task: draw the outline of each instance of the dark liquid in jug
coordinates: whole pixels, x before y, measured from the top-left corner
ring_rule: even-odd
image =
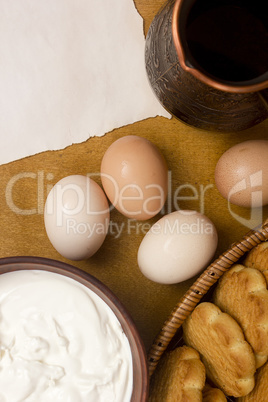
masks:
[[[186,25],[186,40],[190,57],[190,63],[204,72],[209,75],[220,80],[231,82],[241,82],[251,80],[262,75],[268,71],[268,30],[267,23],[268,17],[267,12],[268,8],[267,6],[268,0],[236,0],[232,1],[224,0],[197,0],[191,10],[188,17]]]

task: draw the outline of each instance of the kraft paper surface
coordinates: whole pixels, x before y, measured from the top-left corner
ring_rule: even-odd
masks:
[[[177,302],[193,282],[195,278],[176,285],[161,285],[148,280],[141,273],[137,264],[137,253],[139,245],[150,225],[162,216],[161,214],[146,222],[135,222],[126,218],[115,210],[111,210],[111,224],[110,231],[102,247],[93,257],[84,261],[72,262],[59,255],[49,241],[45,231],[43,217],[44,205],[47,193],[56,182],[67,175],[96,173],[96,181],[101,185],[99,175],[101,161],[105,151],[115,140],[126,135],[139,135],[152,141],[160,150],[166,159],[169,170],[169,193],[164,212],[168,213],[176,209],[195,209],[207,215],[215,224],[219,237],[219,242],[215,257],[223,252],[234,242],[239,240],[247,232],[253,218],[250,211],[241,207],[228,207],[228,203],[219,193],[215,185],[214,174],[215,165],[222,153],[233,145],[249,139],[268,139],[268,121],[245,131],[225,134],[203,131],[187,126],[175,118],[169,119],[159,115],[115,129],[103,136],[94,136],[81,143],[74,144],[64,149],[44,152],[0,166],[0,257],[27,255],[51,258],[72,264],[97,277],[116,294],[129,311],[135,322],[147,349]],[[164,2],[160,0],[136,0],[135,4],[144,21],[145,35],[153,18]],[[266,206],[262,211],[263,220],[268,217],[268,210]],[[119,235],[117,228],[122,229]]]

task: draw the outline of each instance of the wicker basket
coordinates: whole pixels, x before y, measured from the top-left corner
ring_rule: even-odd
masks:
[[[198,303],[199,303],[223,274],[235,263],[245,255],[249,251],[259,244],[268,240],[268,219],[262,226],[249,232],[243,237],[241,241],[235,243],[224,253],[210,265],[208,267],[198,278],[177,304],[164,324],[159,334],[155,339],[151,348],[148,354],[148,360],[149,374],[152,375],[162,355],[165,351],[173,342],[173,346],[180,343],[179,331],[184,321],[190,314]],[[177,337],[177,341],[174,339]]]

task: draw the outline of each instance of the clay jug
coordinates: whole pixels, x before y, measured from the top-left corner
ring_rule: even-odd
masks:
[[[268,26],[267,0],[168,0],[155,17],[146,36],[145,57],[146,70],[152,88],[162,105],[173,115],[185,123],[202,129],[226,132],[244,130],[261,122],[268,117]]]

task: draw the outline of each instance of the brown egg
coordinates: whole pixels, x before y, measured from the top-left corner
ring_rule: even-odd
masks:
[[[227,150],[219,159],[215,169],[215,182],[218,189],[222,196],[227,199],[230,203],[241,206],[248,207],[259,207],[268,204],[268,140],[250,140],[238,144]]]
[[[139,220],[145,220],[154,216],[160,211],[164,204],[167,196],[168,180],[168,170],[166,162],[163,156],[157,147],[148,140],[139,136],[130,135],[121,138],[112,143],[105,153],[102,160],[101,167],[101,179],[104,190],[111,203],[125,216]]]

